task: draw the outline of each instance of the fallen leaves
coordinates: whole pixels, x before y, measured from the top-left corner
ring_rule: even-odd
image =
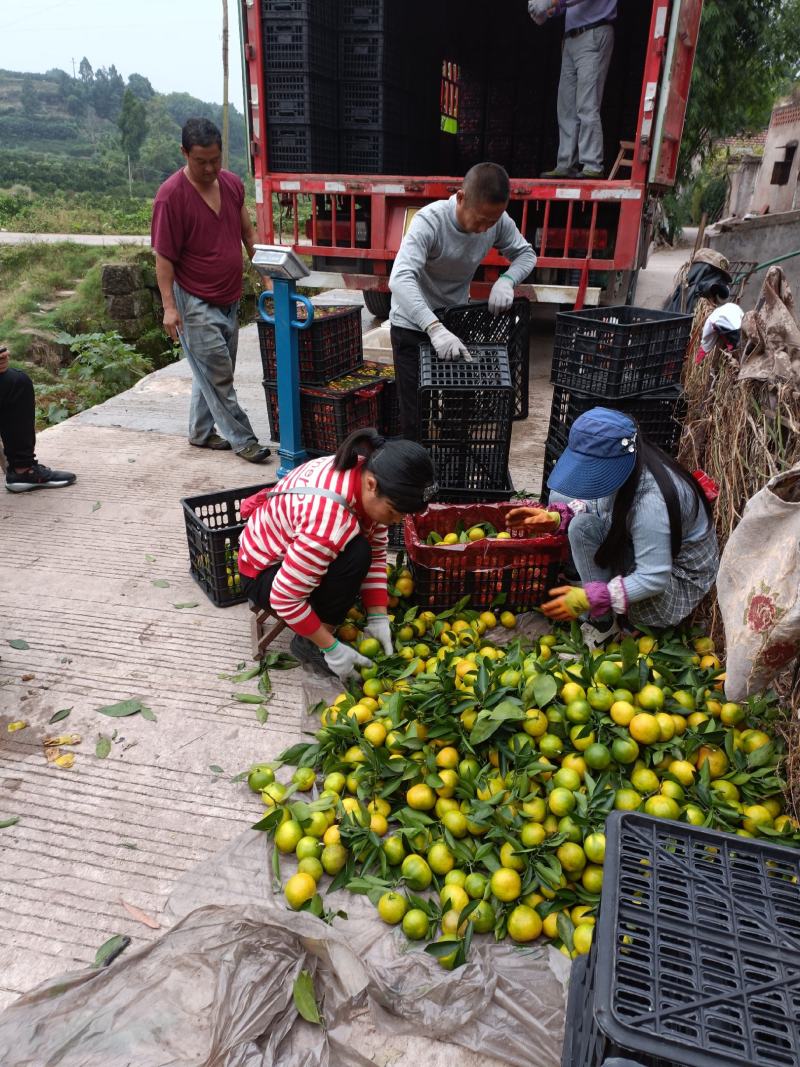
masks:
[[[9,646],[15,649],[20,650],[26,650],[30,648],[30,645],[23,639],[12,639],[8,641]]]
[[[194,608],[199,606],[198,602],[183,602],[181,603],[174,603],[173,607],[179,610]]]
[[[4,820],[0,820],[0,829],[4,829],[12,826],[19,822],[19,816],[13,816],[9,818]]]
[[[170,584],[166,579],[155,579],[150,583],[154,586],[160,588],[169,588]]]
[[[93,513],[100,509],[102,505],[100,501],[97,501],[92,507],[91,512]]]
[[[125,910],[133,919],[154,930],[160,928],[160,924],[152,917],[134,905],[128,903],[120,897],[119,902]]]
[[[150,708],[142,703],[142,701],[136,698],[130,698],[115,704],[105,706],[95,709],[100,713],[112,717],[126,717],[139,714],[144,718],[150,721],[157,721],[156,716]]]
[[[17,721],[11,722],[7,724],[7,731],[10,733],[25,729],[26,729],[28,725],[27,721]]]
[[[111,750],[111,739],[106,735],[100,733],[96,742],[95,753],[96,757],[100,759],[106,759]]]
[[[70,746],[79,745],[82,741],[82,736],[75,734],[69,735],[56,735],[44,737],[42,741],[45,757],[48,763],[63,769],[70,769],[74,766],[75,756],[73,752],[63,752],[61,746]]]
[[[92,966],[96,968],[107,966],[129,946],[131,942],[131,938],[127,936],[117,934],[108,939],[98,950]]]
[[[308,971],[302,971],[293,984],[293,1000],[298,1013],[307,1021],[317,1025],[321,1025],[321,1018],[317,1004],[312,976]]]
[[[48,724],[53,724],[67,718],[73,709],[71,707],[61,709],[55,712],[48,721]]]
[[[48,736],[43,738],[42,742],[45,747],[55,747],[63,745],[71,746],[80,744],[82,739],[80,735],[74,734],[69,735]]]

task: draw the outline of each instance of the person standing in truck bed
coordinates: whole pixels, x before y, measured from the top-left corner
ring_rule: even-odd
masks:
[[[536,265],[536,255],[506,211],[510,194],[508,174],[501,166],[488,162],[475,165],[467,172],[462,188],[449,198],[426,205],[415,216],[401,244],[388,282],[392,295],[390,324],[402,437],[416,441],[418,434],[419,345],[430,344],[440,359],[470,358],[465,344],[439,321],[438,313],[468,301],[470,284],[480,263],[494,246],[511,264],[494,284],[489,297],[489,310],[496,315],[508,310],[514,301],[514,287],[528,277]]]

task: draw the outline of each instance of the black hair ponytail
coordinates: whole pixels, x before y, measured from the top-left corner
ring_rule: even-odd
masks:
[[[695,518],[702,505],[709,519],[713,521],[710,505],[697,481],[679,464],[647,439],[642,433],[636,420],[632,418],[637,427],[637,441],[635,466],[629,477],[616,494],[612,511],[612,521],[607,536],[595,554],[595,563],[618,572],[622,570],[625,547],[628,537],[628,523],[643,471],[649,470],[663,496],[669,517],[671,548],[673,559],[679,554],[683,541],[683,531],[680,500],[672,475],[676,476],[690,487],[695,497]]]
[[[372,427],[353,431],[340,445],[334,457],[334,471],[345,471],[353,468],[362,456],[365,460],[364,468],[375,476],[379,495],[385,497],[400,512],[411,513],[423,510],[434,497],[437,489],[434,466],[428,451],[418,443],[398,438],[387,440]]]

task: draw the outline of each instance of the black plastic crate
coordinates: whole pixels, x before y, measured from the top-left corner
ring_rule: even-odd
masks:
[[[215,605],[225,607],[244,601],[238,570],[238,551],[239,539],[245,524],[241,517],[241,502],[267,485],[275,485],[274,481],[253,486],[184,498],[181,502],[183,509],[192,575]]]
[[[339,0],[339,20],[341,28],[346,31],[354,31],[364,33],[385,32],[396,27],[400,22],[405,4],[398,4],[396,0]]]
[[[358,370],[363,362],[363,350],[360,306],[347,306],[315,307],[314,320],[308,329],[298,331],[299,382],[304,385],[322,385]],[[275,344],[275,328],[259,317],[257,321],[263,376],[267,380],[277,379],[277,362]],[[298,305],[298,314],[301,320],[305,319],[305,310]]]
[[[630,396],[660,389],[679,383],[693,316],[626,306],[616,306],[561,313],[557,315],[551,379],[553,383],[600,398]]]
[[[266,69],[271,72],[302,72],[325,78],[336,78],[338,74],[335,29],[307,18],[276,18],[265,21],[263,32]]]
[[[578,416],[597,406],[604,406],[627,413],[636,419],[643,433],[649,441],[671,456],[676,456],[679,448],[683,425],[688,409],[686,398],[680,386],[674,386],[665,390],[636,397],[601,399],[555,386],[554,390],[546,446],[546,450],[558,457],[567,446],[570,428]]]
[[[503,485],[508,466],[514,399],[507,353],[504,347],[467,344],[474,361],[438,359],[429,346],[421,346],[418,399],[418,440],[430,453],[435,463],[439,485],[444,488],[468,487],[478,490],[492,490]]]
[[[269,125],[286,124],[336,127],[338,120],[338,99],[336,82],[332,79],[313,77],[304,72],[282,71],[268,71],[266,79],[266,106]]]
[[[339,121],[343,130],[354,130],[393,131],[395,137],[399,136],[402,127],[404,114],[403,99],[400,90],[393,86],[379,82],[357,81],[344,81],[339,84]]]
[[[368,360],[364,360],[360,367],[353,371],[350,376],[355,380],[367,383],[381,382],[383,386],[379,400],[379,411],[377,427],[380,433],[386,437],[400,436],[399,406],[393,365]]]
[[[306,19],[330,27],[336,27],[339,16],[339,5],[342,0],[261,0],[262,17],[264,22],[288,19]]]
[[[400,84],[402,76],[400,41],[397,34],[389,33],[361,33],[344,31],[339,34],[339,77],[343,80],[356,80],[389,84]]]
[[[529,412],[529,355],[530,301],[526,298],[516,298],[509,311],[497,316],[491,315],[486,301],[452,307],[441,315],[443,324],[466,343],[505,345],[508,350],[509,363],[515,395],[514,419],[526,419]]]
[[[547,484],[550,475],[563,449],[557,450],[546,445],[543,463],[543,475],[540,493],[540,500],[547,502],[550,491]]]
[[[618,1049],[647,1065],[678,1064],[682,1067],[795,1067],[800,1061],[800,850],[633,813],[614,812],[606,822],[607,847],[596,945],[594,995],[585,1005],[586,1046],[592,1058],[573,1059],[574,1067],[598,1067]]]
[[[388,527],[388,549],[398,551],[405,547],[404,534],[404,522],[392,524]]]
[[[399,174],[403,171],[404,151],[403,139],[397,136],[396,132],[377,130],[355,130],[341,129],[340,134],[340,167],[342,172],[348,174],[378,173]]]
[[[276,125],[270,127],[267,147],[270,167],[273,172],[292,173],[320,172],[325,173],[336,172],[338,168],[338,140],[336,128],[322,126],[300,125]]]
[[[383,386],[382,382],[371,384],[352,384],[351,379],[347,377],[338,388],[336,382],[332,382],[326,387],[300,387],[301,435],[304,449],[311,455],[326,455],[334,453],[340,444],[354,429],[377,426],[379,415],[379,399]],[[277,385],[274,381],[263,381],[268,410],[272,440],[279,440],[280,430]]]
[[[515,489],[509,472],[507,470],[504,477],[495,487],[489,489],[481,488],[476,484],[482,480],[479,472],[473,473],[473,469],[469,466],[466,473],[466,484],[458,487],[440,487],[436,497],[437,502],[448,503],[479,503],[483,502],[496,503],[508,501],[515,495]]]

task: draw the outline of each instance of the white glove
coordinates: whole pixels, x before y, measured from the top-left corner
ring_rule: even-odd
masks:
[[[344,685],[351,676],[357,677],[356,667],[367,667],[372,666],[372,661],[357,652],[349,646],[337,640],[329,649],[322,650],[326,664],[339,678]]]
[[[377,639],[381,644],[386,655],[392,655],[394,651],[391,636],[391,627],[387,614],[378,613],[368,615],[368,622],[364,629],[364,633],[368,636]]]
[[[540,25],[544,23],[551,14],[553,14],[557,4],[552,0],[528,0],[528,10],[530,17]]]
[[[496,316],[508,310],[512,306],[514,298],[514,283],[507,277],[502,275],[494,284],[489,296],[488,306],[491,314]]]
[[[449,360],[461,358],[468,362],[472,362],[472,357],[464,343],[458,337],[448,330],[441,323],[437,322],[428,327],[427,332],[438,357],[444,360]]]

